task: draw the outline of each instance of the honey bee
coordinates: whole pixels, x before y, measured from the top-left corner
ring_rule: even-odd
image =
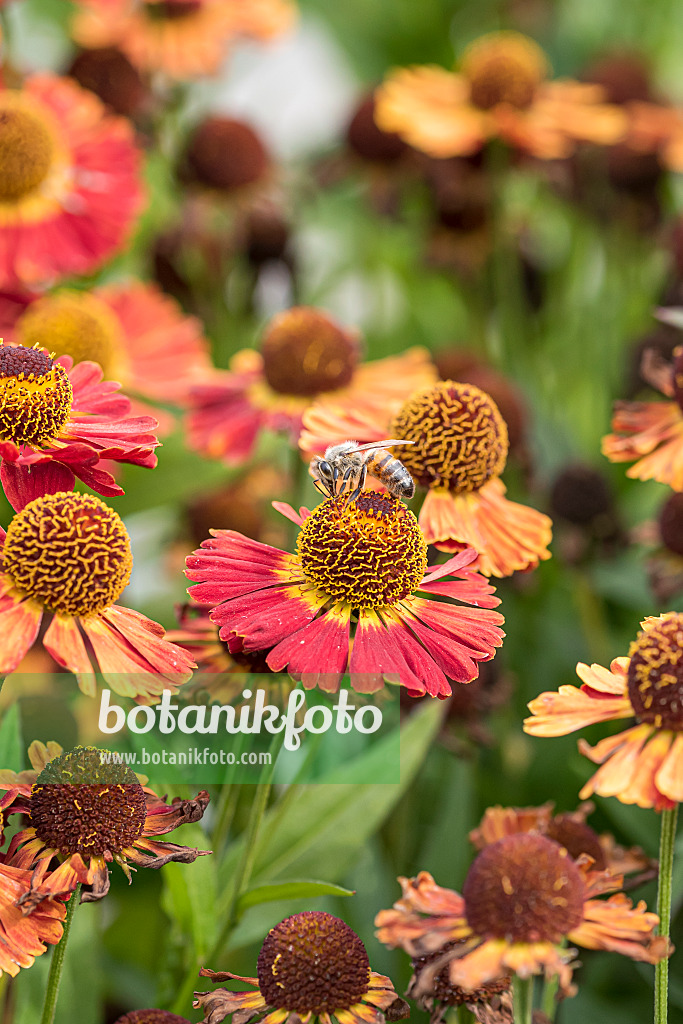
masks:
[[[393,456],[384,446],[415,443],[411,441],[389,439],[361,445],[351,440],[327,447],[323,457],[314,456],[310,464],[309,471],[317,488],[328,497],[335,498],[348,491],[347,503],[356,500],[363,489],[368,474],[381,482],[392,496],[406,500],[413,496],[415,487],[412,477],[401,461]]]

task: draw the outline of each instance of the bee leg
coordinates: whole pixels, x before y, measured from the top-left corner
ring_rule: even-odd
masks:
[[[358,483],[356,487],[349,497],[347,503],[354,501],[357,499],[364,487],[367,475],[367,466],[364,464],[362,468]]]
[[[314,480],[314,485],[319,492],[326,498],[330,496],[327,489],[322,483],[321,480]]]
[[[333,468],[333,478],[332,482],[330,486],[330,496],[332,497],[338,495],[339,491],[338,485],[339,471],[338,467],[335,465]]]

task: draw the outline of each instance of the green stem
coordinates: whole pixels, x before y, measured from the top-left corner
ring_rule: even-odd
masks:
[[[659,878],[657,910],[660,919],[659,934],[668,937],[670,933],[670,928],[672,901],[672,885],[674,850],[677,822],[678,804],[671,809],[662,811],[661,824],[659,866]],[[654,1018],[655,1024],[666,1024],[668,1017],[668,959],[664,958],[655,967],[655,985]]]
[[[53,950],[47,986],[43,1013],[41,1019],[41,1024],[53,1024],[64,963],[66,948],[76,907],[80,901],[81,885],[79,884],[72,894],[67,905],[66,917],[64,922],[62,938]]]
[[[558,1006],[557,995],[559,988],[559,975],[555,974],[545,981],[542,992],[541,1009],[546,1016],[550,1021],[554,1021]]]
[[[513,974],[512,984],[513,998],[513,1016],[514,1024],[532,1024],[533,996],[533,989],[534,981],[533,976],[527,979],[523,979]]]

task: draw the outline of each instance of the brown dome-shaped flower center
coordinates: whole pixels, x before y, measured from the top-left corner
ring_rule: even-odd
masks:
[[[461,73],[470,83],[470,99],[473,105],[482,109],[490,109],[499,104],[506,104],[522,110],[530,105],[539,86],[546,77],[548,69],[547,61],[541,49],[530,39],[516,32],[498,32],[485,35],[475,41],[465,50],[461,62]]]
[[[664,729],[683,730],[683,614],[673,613],[649,625],[641,631],[629,649],[628,694],[638,720]]]
[[[602,871],[606,866],[604,852],[597,833],[584,822],[577,819],[570,814],[561,814],[551,818],[545,834],[566,849],[572,858],[576,859],[583,854],[587,854],[593,858],[595,868]]]
[[[258,957],[257,968],[259,988],[267,1005],[301,1015],[327,1013],[350,1008],[367,992],[370,976],[369,960],[362,942],[351,928],[339,919],[326,912],[303,912],[287,918],[268,932]]]
[[[113,1024],[190,1024],[187,1019],[167,1011],[155,1009],[143,1009],[128,1012],[116,1020]]]
[[[71,408],[72,386],[65,369],[59,364],[53,364],[51,356],[44,350],[0,345],[0,439],[20,445],[40,446],[54,440],[68,419]]]
[[[95,49],[85,49],[76,56],[67,73],[83,87],[93,92],[115,112],[131,118],[141,112],[149,96],[149,91],[139,72],[122,52],[114,47],[99,47]]]
[[[50,133],[38,116],[32,112],[16,106],[5,106],[0,112],[0,203],[10,203],[19,200],[37,188],[47,177],[53,159],[53,141]]]
[[[191,137],[187,152],[187,163],[194,179],[208,187],[229,191],[257,181],[265,175],[271,161],[264,144],[252,127],[242,121],[216,116],[204,120],[195,130]]]
[[[670,496],[661,509],[659,515],[659,524],[660,534],[663,544],[673,552],[683,557],[683,493],[675,492]]]
[[[71,355],[75,363],[85,360],[92,360],[101,366],[106,376],[110,373],[119,347],[119,330],[116,318],[107,305],[93,294],[65,289],[35,301],[17,322],[18,338],[25,346],[42,345],[50,349],[54,356]]]
[[[438,974],[434,976],[429,993],[425,992],[425,996],[432,997],[447,1006],[459,1006],[479,1002],[488,1003],[493,997],[509,991],[511,987],[510,979],[505,977],[489,982],[474,990],[466,990],[450,981],[449,966],[447,962]],[[421,972],[452,949],[457,949],[461,943],[455,942],[449,942],[433,953],[420,957],[411,959],[416,982],[420,981]]]
[[[146,817],[145,794],[135,774],[127,766],[102,763],[102,752],[92,747],[78,747],[48,762],[31,789],[30,819],[37,836],[47,846],[66,856],[78,853],[85,857],[119,853],[131,845],[142,833]]]
[[[415,516],[398,499],[375,492],[362,492],[355,502],[347,502],[346,497],[324,501],[303,523],[296,543],[303,571],[308,582],[338,600],[359,608],[379,608],[399,602],[417,589],[427,567],[427,544]]]
[[[195,14],[203,7],[203,0],[148,0],[146,7],[147,15],[154,20],[164,21],[181,19]]]
[[[271,320],[263,336],[261,347],[266,381],[273,390],[287,394],[308,396],[342,387],[349,383],[356,368],[359,356],[359,345],[356,335],[344,329],[325,313],[313,307],[294,307],[280,313]]]
[[[488,395],[476,386],[446,380],[414,393],[394,418],[390,426],[390,436],[414,442],[411,446],[395,446],[393,450],[417,482],[426,487],[447,488],[456,494],[479,490],[490,478],[500,475],[505,466],[508,449],[508,434],[506,425],[496,405]]]
[[[518,833],[499,840],[484,848],[472,864],[463,889],[468,923],[476,935],[486,938],[503,938],[511,942],[558,942],[580,924],[583,918],[585,889],[578,869],[565,849],[545,836]]]
[[[73,616],[87,616],[103,611],[116,601],[129,581],[132,564],[129,538],[120,517],[98,497],[72,492],[57,492],[33,500],[14,516],[8,528],[3,551],[4,569],[20,590],[52,611]]]

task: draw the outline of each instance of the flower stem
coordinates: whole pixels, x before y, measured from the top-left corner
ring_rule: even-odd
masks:
[[[62,937],[54,949],[52,956],[42,1017],[41,1024],[52,1024],[55,1014],[59,990],[63,969],[66,949],[72,922],[76,907],[80,900],[81,887],[79,883],[68,901]]]
[[[533,989],[534,981],[533,976],[525,980],[513,974],[512,984],[513,1000],[513,1016],[514,1024],[532,1024],[533,994]]]
[[[668,937],[670,932],[670,926],[672,902],[672,885],[674,850],[677,822],[678,804],[671,809],[662,811],[661,823],[657,912],[660,919],[659,934]],[[668,1017],[668,959],[664,958],[655,966],[655,984],[654,1017],[655,1024],[666,1024]]]

